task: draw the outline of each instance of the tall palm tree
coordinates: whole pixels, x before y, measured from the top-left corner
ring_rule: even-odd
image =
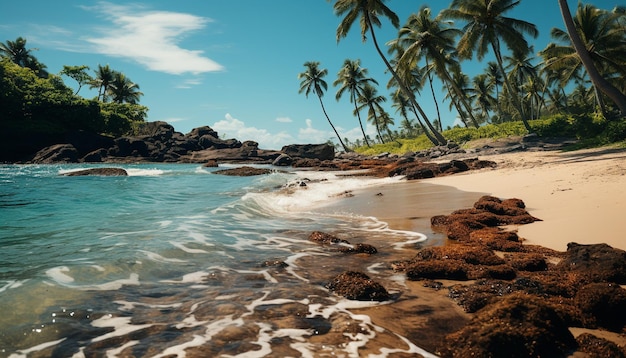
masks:
[[[344,143],[335,127],[329,117],[325,109],[322,99],[324,93],[327,89],[327,83],[323,78],[327,75],[328,71],[327,69],[319,69],[320,62],[314,61],[308,61],[304,63],[306,70],[298,75],[298,78],[301,79],[299,93],[304,93],[307,98],[310,93],[313,92],[317,95],[324,114],[335,133],[341,145],[346,152],[350,151],[348,147]]]
[[[97,70],[95,70],[95,77],[91,83],[89,88],[98,88],[98,100],[101,100],[102,102],[106,102],[110,84],[113,82],[115,73],[108,65],[103,66],[99,64]]]
[[[482,118],[487,119],[489,118],[489,111],[491,111],[492,107],[497,101],[493,96],[493,87],[490,83],[489,76],[486,74],[480,74],[472,78],[472,88],[470,91],[470,99],[476,103],[481,110]]]
[[[381,95],[378,95],[377,89],[371,84],[366,84],[363,88],[358,99],[358,103],[360,104],[357,109],[359,111],[365,108],[369,109],[368,110],[368,119],[374,123],[376,128],[379,139],[381,143],[385,143],[381,133],[381,124],[378,118],[378,113],[384,112],[381,103],[386,101],[385,97]]]
[[[598,18],[603,16],[602,14],[592,10],[590,15],[595,21],[597,25],[593,28],[584,27],[583,18],[589,18],[589,16],[584,16],[585,9],[581,6],[579,7],[577,19],[579,23],[578,27],[573,18],[566,0],[558,0],[561,13],[573,48],[595,87],[607,95],[616,105],[619,109],[622,115],[626,115],[626,95],[617,88],[603,76],[594,63],[594,50],[601,51],[600,44],[597,48],[593,41],[601,39],[594,38],[592,33],[588,33],[587,29],[596,32],[600,29],[605,33],[603,46],[610,45],[606,43],[607,38],[616,39],[609,42],[617,42],[617,49],[621,52],[622,56],[613,58],[602,56],[602,59],[610,64],[612,59],[616,59],[623,58],[625,49],[624,44],[624,26],[616,26],[614,32],[612,26],[605,30],[605,26],[596,26],[602,24],[606,24],[607,19],[610,24],[613,20],[616,24],[621,24],[622,15],[618,13],[614,13],[616,17],[612,18],[604,13],[604,19]],[[552,34],[558,36],[559,32],[553,30]],[[549,53],[552,50],[548,48],[546,49]]]
[[[532,52],[532,45],[527,51],[521,50],[514,50],[511,56],[503,56],[507,63],[506,68],[509,72],[508,79],[517,91],[517,93],[521,93],[522,99],[528,96],[528,92],[525,92],[524,89],[532,89],[533,87],[524,86],[529,82],[535,83],[538,76],[537,66],[533,64],[533,58],[529,56]],[[532,110],[528,110],[525,105],[526,103],[522,100],[521,105],[524,114],[524,118],[528,117],[527,113],[532,113]]]
[[[354,103],[355,109],[363,136],[364,140],[369,148],[370,144],[367,138],[361,118],[360,113],[357,109],[357,99],[363,88],[368,83],[379,84],[376,80],[367,76],[368,70],[360,66],[360,60],[354,60],[346,59],[343,66],[338,73],[338,78],[333,83],[334,86],[341,85],[336,94],[336,100],[339,100],[347,90],[350,94],[350,102]]]
[[[397,111],[395,112],[400,114],[404,119],[401,124],[406,129],[411,129],[415,128],[412,124],[412,120],[409,119],[408,116],[409,111],[412,106],[408,98],[404,95],[402,91],[398,90],[393,93],[392,98],[393,102],[392,106]],[[428,136],[430,135],[427,129],[421,121],[417,118],[416,118],[422,133],[424,133]],[[408,130],[409,134],[413,131],[409,131]]]
[[[523,34],[528,34],[535,38],[538,36],[538,30],[534,24],[521,20],[504,16],[505,13],[511,10],[520,3],[520,0],[453,0],[449,8],[442,11],[442,15],[446,18],[460,20],[466,23],[463,29],[463,35],[458,42],[457,47],[460,58],[472,58],[475,51],[478,59],[482,60],[490,47],[494,54],[499,68],[504,77],[504,81],[512,101],[520,115],[525,126],[528,131],[532,130],[524,115],[518,95],[508,80],[504,68],[500,44],[502,40],[511,50],[522,50],[530,48]]]
[[[366,41],[366,33],[369,31],[376,50],[381,58],[401,89],[409,99],[415,110],[419,111],[420,114],[437,141],[432,143],[436,145],[446,143],[445,139],[434,127],[421,107],[417,102],[414,95],[400,78],[383,53],[378,43],[374,30],[374,26],[381,27],[381,22],[379,16],[387,17],[391,22],[394,27],[399,28],[399,19],[397,15],[384,4],[385,0],[336,0],[334,7],[335,14],[339,16],[345,15],[337,29],[337,41],[347,36],[348,33],[353,24],[359,19],[361,30],[362,40]]]
[[[47,66],[38,61],[38,60],[32,53],[35,49],[27,49],[26,46],[27,40],[19,36],[15,41],[8,40],[4,43],[0,43],[0,56],[5,57],[21,67],[29,68],[35,72],[40,78],[48,78],[48,72],[45,70]]]
[[[447,67],[459,65],[455,58],[455,38],[460,35],[460,30],[452,27],[450,23],[445,21],[439,16],[433,19],[430,7],[422,6],[418,12],[409,16],[407,22],[399,31],[399,38],[390,42],[403,49],[402,55],[398,61],[402,66],[415,66],[420,59],[424,58],[427,68],[431,68],[443,82],[450,86],[452,90],[456,92],[456,97],[465,108],[466,112],[477,128],[478,124],[473,116],[466,96],[453,82]]]
[[[109,93],[112,98],[113,102],[120,103],[130,103],[135,104],[139,102],[139,98],[144,94],[139,91],[139,85],[133,82],[127,77],[123,73],[115,71],[114,74],[113,79],[110,84],[108,90]]]

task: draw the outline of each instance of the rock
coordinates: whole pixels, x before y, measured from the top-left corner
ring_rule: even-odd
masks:
[[[578,351],[588,354],[589,357],[603,357],[622,358],[626,357],[626,348],[621,348],[616,344],[603,338],[599,338],[589,333],[584,333],[576,338],[579,347]]]
[[[626,284],[626,251],[613,248],[606,244],[599,244],[585,245],[574,243],[569,243],[567,249],[565,258],[556,267],[566,271],[574,271],[586,277],[591,281],[605,281],[620,284]]]
[[[122,137],[115,139],[115,146],[108,151],[110,155],[119,157],[142,156],[147,157],[149,152],[148,149],[148,144],[144,140],[134,137]]]
[[[327,144],[305,144],[303,145],[295,144],[284,146],[281,150],[281,152],[288,155],[293,158],[295,157],[302,158],[325,160],[333,160],[335,157],[335,150],[334,146]]]
[[[319,231],[314,231],[309,235],[308,240],[314,242],[324,245],[339,244],[349,244],[349,242],[345,240],[337,238],[336,236],[326,233]]]
[[[125,169],[117,168],[93,168],[89,169],[82,170],[69,172],[64,174],[64,176],[127,176],[128,174]]]
[[[367,301],[384,301],[389,300],[390,296],[386,289],[381,285],[371,279],[364,273],[356,271],[347,271],[334,277],[334,278],[324,286],[336,294],[352,300]]]
[[[209,160],[208,162],[203,165],[203,167],[217,167],[219,166],[217,161],[215,160]]]
[[[163,121],[155,121],[153,122],[144,122],[139,124],[135,132],[136,136],[139,137],[155,138],[163,142],[169,141],[174,135],[175,131],[173,126]]]
[[[75,147],[79,154],[79,156],[84,156],[89,153],[102,149],[108,149],[114,145],[114,138],[87,131],[79,130],[67,133],[66,136],[67,143],[71,144]]]
[[[88,162],[86,163],[95,162],[102,162],[105,157],[106,159],[107,155],[107,150],[103,148],[96,150],[85,155],[81,160],[83,162]]]
[[[609,283],[591,283],[580,288],[574,298],[574,302],[583,314],[588,320],[587,325],[593,327],[601,327],[616,332],[621,332],[626,324],[626,290],[615,284]]]
[[[379,251],[373,246],[368,244],[358,243],[354,245],[344,245],[340,246],[339,251],[346,254],[361,254],[361,253],[370,255],[375,254]]]
[[[577,344],[567,325],[552,306],[545,302],[543,298],[531,295],[519,293],[514,293],[478,312],[468,325],[459,331],[447,336],[440,353],[441,357],[559,357],[565,357],[576,348]]]
[[[264,168],[255,168],[247,166],[242,167],[220,170],[213,172],[217,174],[232,176],[249,176],[264,175],[269,174],[273,172],[273,170]]]
[[[209,135],[215,138],[218,138],[218,132],[214,131],[211,127],[207,126],[201,126],[203,127],[199,127],[192,129],[187,135],[186,133],[186,137],[189,137],[198,139],[203,136],[205,135]]]
[[[62,163],[77,163],[79,157],[78,152],[74,146],[70,144],[56,144],[38,151],[30,162],[39,164]]]
[[[292,164],[293,162],[293,160],[289,155],[285,154],[280,154],[272,163],[272,165],[277,166],[288,166]]]

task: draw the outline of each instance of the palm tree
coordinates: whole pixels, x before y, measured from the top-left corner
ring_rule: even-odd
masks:
[[[511,10],[521,2],[517,0],[453,0],[450,8],[442,11],[442,17],[460,20],[466,22],[463,31],[463,35],[458,42],[457,47],[460,58],[472,58],[476,50],[478,60],[482,60],[490,47],[494,54],[499,68],[502,74],[506,74],[504,69],[500,43],[501,39],[511,50],[527,50],[529,46],[523,35],[528,34],[536,38],[539,34],[535,25],[525,21],[504,16],[505,13]],[[506,75],[504,75],[504,81],[512,101],[528,131],[532,130],[523,113],[518,95],[511,85]]]
[[[99,65],[95,73],[96,76],[90,84],[90,88],[98,88],[98,100],[101,100],[102,102],[106,102],[110,84],[113,82],[114,78],[115,71],[110,68],[108,64],[104,66]]]
[[[374,30],[374,26],[380,27],[381,23],[379,15],[386,17],[390,20],[393,26],[399,28],[399,20],[397,15],[384,4],[385,0],[336,0],[334,7],[335,14],[339,16],[345,15],[337,29],[337,42],[342,38],[346,37],[352,25],[359,19],[362,38],[365,43],[366,37],[366,33],[369,31],[376,50],[400,88],[411,102],[413,106],[420,114],[436,139],[435,145],[441,144],[442,145],[446,144],[445,138],[433,127],[424,111],[415,99],[414,95],[400,78],[383,53],[379,46]]]
[[[308,61],[304,63],[306,70],[298,75],[298,78],[301,79],[299,93],[304,93],[307,98],[310,93],[314,92],[318,97],[324,114],[335,133],[341,145],[346,152],[350,151],[348,147],[344,143],[328,115],[325,109],[322,99],[324,93],[327,89],[327,84],[323,77],[327,76],[328,70],[319,68],[320,63],[316,61]]]
[[[338,73],[338,79],[332,83],[335,86],[341,85],[336,94],[337,102],[346,91],[350,91],[350,102],[354,103],[355,109],[363,136],[364,140],[369,148],[370,144],[365,133],[363,124],[360,116],[360,112],[357,109],[357,99],[363,88],[368,83],[379,84],[376,80],[367,76],[368,70],[360,66],[360,60],[355,60],[345,59],[344,65]]]
[[[392,98],[393,102],[392,107],[395,108],[396,112],[400,114],[404,119],[401,123],[402,127],[408,130],[409,134],[412,133],[412,129],[416,129],[412,122],[408,117],[408,112],[412,105],[408,99],[403,93],[402,91],[398,90],[393,93]],[[421,121],[417,117],[417,121],[422,132],[428,136],[430,135],[427,129]]]
[[[133,82],[121,72],[114,71],[113,79],[110,84],[108,90],[109,94],[112,98],[113,102],[118,103],[128,103],[135,104],[139,102],[139,98],[144,94],[139,91],[139,85]]]
[[[90,68],[86,65],[76,66],[70,66],[64,65],[62,70],[60,71],[59,75],[64,75],[69,77],[73,79],[78,82],[78,87],[75,94],[78,94],[83,85],[87,84],[93,81],[93,78],[86,71]]]
[[[619,90],[603,77],[594,64],[593,58],[585,43],[582,39],[576,27],[566,0],[558,0],[564,23],[573,46],[581,62],[585,68],[593,85],[609,97],[618,107],[622,115],[626,115],[626,95]],[[623,43],[624,41],[623,26],[622,29],[621,41],[623,50]],[[617,22],[619,23],[620,16],[617,16]]]
[[[415,66],[417,61],[424,57],[427,68],[431,68],[443,82],[450,86],[452,90],[456,92],[456,97],[464,107],[474,125],[478,128],[478,124],[472,114],[467,98],[453,82],[447,67],[459,64],[454,60],[455,46],[455,39],[461,32],[457,29],[452,27],[439,16],[433,19],[430,8],[426,6],[422,6],[418,13],[411,15],[404,26],[399,31],[399,38],[391,42],[404,50],[398,62],[405,66]]]
[[[48,78],[48,72],[45,70],[47,66],[39,62],[37,58],[32,53],[35,49],[27,49],[26,46],[27,40],[19,36],[15,41],[8,40],[4,43],[0,43],[0,56],[5,57],[21,67],[29,68],[35,72],[40,78]]]
[[[493,104],[498,101],[493,97],[493,87],[490,83],[489,76],[486,74],[480,74],[472,78],[472,83],[473,87],[470,91],[470,99],[476,103],[481,110],[482,118],[487,119],[489,118],[489,111],[491,111]]]
[[[372,121],[375,125],[379,139],[381,143],[385,143],[381,133],[381,124],[376,113],[380,113],[384,112],[381,103],[386,101],[385,97],[381,95],[378,95],[377,90],[374,86],[370,84],[366,84],[363,88],[358,99],[358,103],[360,104],[357,109],[359,111],[365,108],[369,109],[368,110],[368,119]]]

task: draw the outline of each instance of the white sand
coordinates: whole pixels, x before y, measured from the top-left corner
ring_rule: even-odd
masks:
[[[482,192],[501,198],[518,198],[524,201],[530,214],[544,220],[519,227],[518,234],[527,243],[540,245],[561,251],[566,250],[568,242],[575,242],[583,244],[606,243],[616,248],[626,250],[626,149],[602,148],[570,152],[552,151],[517,152],[492,156],[479,156],[479,158],[495,161],[499,166],[495,169],[487,169],[431,179],[423,180],[428,183],[451,186],[463,191]]]

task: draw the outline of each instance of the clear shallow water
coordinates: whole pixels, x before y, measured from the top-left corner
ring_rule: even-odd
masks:
[[[189,357],[226,356],[258,357],[267,356],[387,356],[396,352],[427,354],[403,337],[376,326],[367,316],[353,314],[351,309],[372,304],[343,300],[323,288],[324,281],[347,269],[361,268],[376,276],[378,261],[361,257],[339,256],[307,241],[308,234],[315,230],[344,234],[351,242],[386,243],[411,243],[425,239],[421,234],[391,231],[375,219],[327,212],[323,206],[344,191],[382,183],[372,179],[341,179],[330,173],[307,172],[281,173],[252,177],[234,177],[211,174],[212,169],[193,164],[145,164],[120,166],[129,171],[129,177],[67,177],[59,174],[89,166],[61,165],[0,165],[0,306],[0,356],[16,357],[165,356]],[[276,190],[305,177],[314,180],[304,189]],[[262,264],[267,260],[285,261],[287,268]]]

